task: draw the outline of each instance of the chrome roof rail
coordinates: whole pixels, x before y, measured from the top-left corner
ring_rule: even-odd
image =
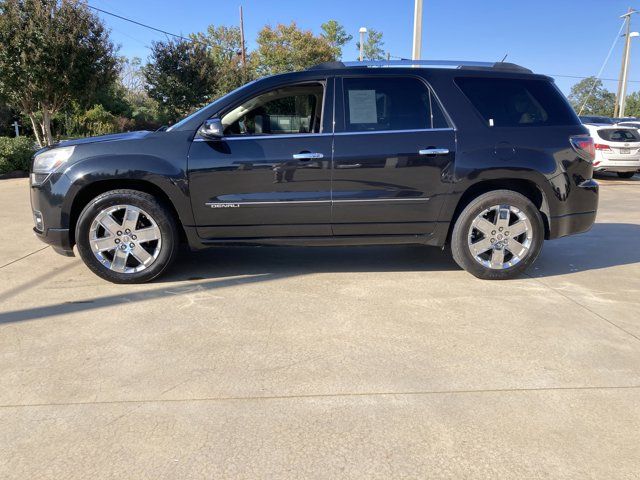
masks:
[[[479,67],[490,68],[495,66],[496,62],[463,61],[447,60],[414,60],[404,59],[402,60],[377,60],[355,61],[343,62],[345,67],[413,67],[436,66],[461,67]]]

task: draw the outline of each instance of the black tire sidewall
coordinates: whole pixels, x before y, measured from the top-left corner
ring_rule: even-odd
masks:
[[[459,216],[454,227],[451,240],[452,255],[457,264],[468,272],[479,278],[492,280],[509,279],[517,277],[529,267],[537,258],[541,250],[544,240],[544,225],[541,214],[534,204],[526,197],[516,192],[508,190],[497,190],[481,195],[469,203]],[[476,261],[469,248],[467,239],[469,230],[474,219],[484,210],[497,204],[507,204],[521,209],[531,221],[533,232],[532,244],[525,258],[512,267],[502,270],[498,270],[487,268]]]
[[[632,178],[635,174],[637,172],[617,172],[617,175],[619,178],[628,179]]]
[[[173,216],[165,206],[150,194],[133,190],[113,190],[100,195],[91,201],[83,210],[79,217],[75,230],[77,248],[80,256],[86,265],[97,275],[113,283],[142,283],[150,281],[164,272],[174,258],[178,241],[176,224]],[[132,205],[140,208],[152,216],[161,231],[162,241],[161,251],[155,261],[143,271],[134,273],[119,273],[111,270],[102,265],[92,252],[89,240],[89,230],[97,214],[106,208],[117,205]]]

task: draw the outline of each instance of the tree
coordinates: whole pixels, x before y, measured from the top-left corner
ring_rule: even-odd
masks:
[[[294,22],[288,25],[278,24],[275,28],[267,25],[258,33],[257,42],[258,48],[251,57],[259,74],[271,74],[303,70],[320,63],[335,60],[335,51],[323,36],[316,36],[310,31],[300,30]]]
[[[108,32],[98,17],[91,13],[85,5],[77,0],[0,0],[0,73],[0,95],[4,96],[9,104],[27,116],[31,122],[39,145],[50,145],[54,142],[50,124],[53,116],[72,101],[82,101],[98,89],[113,82],[117,72],[113,45],[109,39]]]
[[[625,116],[634,117],[640,117],[640,92],[636,91],[637,92],[633,92],[626,97],[625,108]]]
[[[216,66],[218,74],[214,94],[215,97],[220,97],[241,86],[254,77],[250,64],[250,59],[247,57],[247,65],[242,66],[241,38],[240,27],[215,26],[210,25],[205,33],[198,33],[190,36],[193,40],[207,46],[209,54]]]
[[[118,59],[120,68],[119,69],[120,73],[119,78],[120,83],[127,91],[135,93],[144,92],[145,79],[142,64],[141,58],[137,57],[130,58],[123,56]]]
[[[612,116],[614,111],[615,95],[604,87],[602,81],[594,77],[588,77],[575,84],[571,89],[568,99],[576,112],[582,115],[593,115]]]
[[[363,49],[363,55],[365,60],[381,60],[385,58],[385,53],[383,48],[384,44],[382,31],[381,33],[373,29],[368,30],[367,38],[365,41]],[[360,48],[360,42],[357,42],[356,46],[359,51]]]
[[[158,102],[160,110],[170,122],[176,121],[194,109],[207,103],[211,98],[215,89],[216,75],[216,66],[208,52],[206,46],[192,41],[183,41],[169,40],[165,42],[152,42],[150,61],[143,69],[146,82],[145,87],[149,96]]]
[[[320,25],[323,32],[321,35],[327,42],[333,50],[334,58],[339,60],[342,56],[342,47],[353,39],[352,35],[347,34],[343,26],[339,24],[336,20],[330,20]]]

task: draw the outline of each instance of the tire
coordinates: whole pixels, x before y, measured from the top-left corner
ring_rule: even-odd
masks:
[[[628,179],[632,178],[635,174],[635,172],[617,172],[617,174],[619,178]]]
[[[451,241],[452,255],[457,264],[465,270],[480,279],[496,280],[514,279],[527,269],[537,258],[541,250],[545,231],[541,214],[534,204],[524,196],[511,190],[496,190],[481,195],[470,202],[459,215],[453,229]],[[525,230],[514,237],[514,232],[509,232],[508,227],[518,231]],[[487,244],[491,246],[487,251],[482,251]],[[497,267],[503,254],[501,266]],[[486,236],[480,229],[488,232]],[[503,217],[507,220],[501,220],[497,217]],[[498,225],[504,229],[500,231]]]
[[[75,231],[75,235],[78,251],[83,261],[95,274],[108,281],[121,284],[143,283],[152,280],[162,274],[169,266],[174,259],[179,241],[178,229],[174,216],[168,207],[152,195],[136,190],[123,189],[109,191],[98,196],[89,202],[80,214]]]

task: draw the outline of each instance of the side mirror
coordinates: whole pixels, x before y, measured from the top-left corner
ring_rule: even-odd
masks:
[[[207,139],[214,140],[221,139],[224,135],[223,130],[224,130],[222,122],[219,118],[212,118],[207,120],[206,120],[199,130],[199,134],[203,137]]]

